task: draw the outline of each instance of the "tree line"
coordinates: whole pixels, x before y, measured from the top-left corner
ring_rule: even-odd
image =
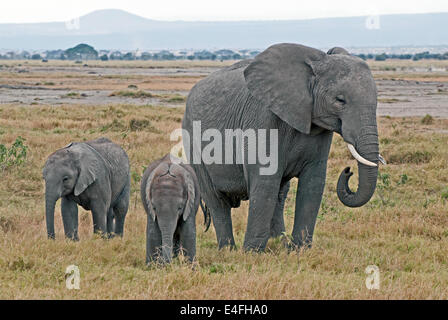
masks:
[[[194,51],[190,52],[186,51],[175,51],[163,50],[156,52],[146,52],[130,51],[126,52],[109,50],[102,50],[98,51],[88,44],[80,44],[74,47],[64,50],[50,50],[40,53],[31,53],[24,51],[19,53],[13,52],[9,52],[5,54],[0,54],[0,59],[9,59],[20,60],[24,59],[39,60],[100,60],[104,61],[113,60],[124,60],[128,61],[135,60],[229,60],[237,60],[251,58],[255,57],[260,51],[247,49],[235,51],[228,49],[222,49],[214,51],[204,50]],[[442,53],[432,53],[426,51],[421,53],[409,54],[389,54],[385,53],[377,54],[354,54],[364,60],[384,61],[389,59],[412,60],[416,61],[424,59],[448,60],[448,52]]]

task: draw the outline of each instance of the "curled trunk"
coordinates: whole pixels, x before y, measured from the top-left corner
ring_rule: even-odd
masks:
[[[337,191],[338,197],[343,204],[349,207],[359,207],[363,205],[369,201],[375,191],[378,171],[378,167],[372,167],[364,165],[365,164],[358,163],[359,173],[359,177],[358,188],[356,192],[351,191],[348,183],[349,179],[353,174],[348,167],[343,170],[339,178],[337,186]]]
[[[348,167],[343,170],[339,178],[337,186],[337,193],[338,197],[343,204],[349,207],[360,207],[369,201],[375,191],[377,180],[378,170],[378,166],[371,166],[358,162],[358,166],[359,178],[357,191],[353,192],[350,188],[348,182],[350,178],[353,174]],[[376,123],[372,123],[364,125],[361,135],[356,145],[356,150],[362,158],[363,158],[378,165],[379,159],[379,151],[377,130]]]

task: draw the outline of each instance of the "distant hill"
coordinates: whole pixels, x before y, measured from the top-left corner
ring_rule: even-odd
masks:
[[[68,24],[64,22],[17,24],[0,24],[0,49],[65,49],[80,43],[87,43],[98,49],[115,49],[130,50],[134,49],[151,50],[162,49],[263,48],[277,42],[294,42],[321,48],[327,48],[335,45],[349,47],[422,46],[448,45],[448,13],[408,14],[386,15],[380,16],[379,29],[366,29],[366,17],[354,17],[280,21],[195,22],[177,21],[172,22],[151,20],[120,10],[109,9],[92,12]]]

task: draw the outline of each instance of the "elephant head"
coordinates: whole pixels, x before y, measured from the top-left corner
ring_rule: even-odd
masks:
[[[351,56],[342,48],[334,48],[325,53],[319,50],[296,44],[277,44],[259,54],[245,70],[244,75],[248,89],[255,98],[265,102],[270,110],[282,120],[295,129],[304,134],[313,134],[313,128],[319,127],[339,133],[348,145],[349,149],[358,161],[359,175],[358,189],[353,193],[347,184],[352,173],[349,167],[343,170],[338,181],[337,194],[342,203],[351,207],[359,207],[369,201],[375,190],[378,170],[378,162],[382,160],[379,150],[376,118],[377,98],[377,89],[368,65],[361,59]]]
[[[85,189],[95,181],[102,167],[99,163],[98,157],[92,148],[83,143],[72,143],[67,146],[58,150],[49,156],[45,164],[43,171],[43,177],[45,181],[46,216],[47,232],[48,238],[55,239],[54,222],[54,214],[55,204],[58,199],[72,194],[78,196],[85,191]]]
[[[190,173],[179,164],[163,162],[150,173],[145,191],[146,197],[146,203],[149,213],[148,219],[156,220],[162,236],[162,257],[164,262],[171,262],[173,254],[173,239],[179,222],[186,221],[188,217],[195,214],[195,208],[197,208],[195,191],[195,183]]]

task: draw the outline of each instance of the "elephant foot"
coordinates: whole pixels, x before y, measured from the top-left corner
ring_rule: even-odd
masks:
[[[113,233],[107,233],[107,239],[112,239],[116,237],[118,235],[116,234],[112,232]]]
[[[261,246],[244,246],[244,250],[245,252],[262,253],[265,251],[265,248]]]
[[[232,243],[228,242],[227,243],[221,244],[218,245],[218,250],[228,250],[230,251],[237,250],[237,248],[235,244],[236,243]]]
[[[277,227],[273,226],[270,230],[270,238],[276,238],[285,236],[285,229],[281,227]]]
[[[268,237],[267,236],[262,238],[256,237],[258,238],[252,238],[251,240],[245,241],[244,245],[243,247],[245,252],[254,252],[259,253],[264,252],[268,241]]]
[[[76,242],[79,241],[79,238],[77,233],[73,234],[67,234],[65,235],[66,239]]]
[[[294,252],[300,253],[301,252],[304,250],[306,250],[311,249],[312,245],[312,243],[307,241],[308,242],[296,241],[289,239],[285,236],[284,241],[285,248],[287,249],[289,253]]]

